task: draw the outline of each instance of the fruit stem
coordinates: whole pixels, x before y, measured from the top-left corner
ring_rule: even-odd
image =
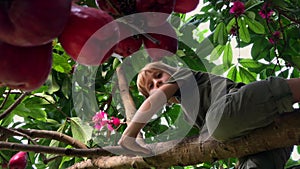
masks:
[[[119,11],[113,4],[113,2],[112,4],[110,0],[104,0],[108,3],[106,4],[109,4],[110,7],[113,8],[113,9],[116,13],[118,16],[123,16],[124,14]]]
[[[155,38],[148,33],[144,33],[146,32],[144,31],[133,24],[128,23],[125,19],[118,19],[119,22],[126,24],[137,31],[139,33],[148,39],[153,43],[157,45],[161,44],[160,43],[160,41]]]

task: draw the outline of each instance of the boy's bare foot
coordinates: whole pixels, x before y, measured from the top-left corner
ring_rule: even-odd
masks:
[[[126,136],[123,135],[119,141],[118,144],[123,148],[127,150],[129,150],[135,152],[141,153],[149,155],[152,154],[151,150],[147,148],[142,146],[136,142],[136,138],[132,137]]]

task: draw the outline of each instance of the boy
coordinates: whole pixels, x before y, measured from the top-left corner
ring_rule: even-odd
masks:
[[[273,122],[274,118],[280,114],[293,111],[293,104],[300,101],[300,78],[290,79],[286,80],[281,78],[273,77],[262,81],[256,82],[246,85],[242,83],[235,83],[229,79],[203,72],[196,72],[183,68],[178,69],[165,64],[161,62],[154,62],[147,65],[140,71],[137,81],[139,91],[147,98],[137,111],[134,117],[124,132],[119,142],[122,147],[130,150],[147,154],[151,154],[150,150],[140,145],[136,141],[137,135],[152,116],[168,102],[176,103],[180,103],[184,112],[185,119],[193,125],[195,125],[201,129],[206,124],[210,136],[220,141],[224,141],[244,135],[255,129],[266,126]],[[239,168],[241,169],[252,168],[279,169],[283,168],[291,153],[293,147],[291,147],[273,150],[241,158]]]

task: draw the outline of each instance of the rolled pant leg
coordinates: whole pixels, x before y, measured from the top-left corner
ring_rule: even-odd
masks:
[[[259,153],[243,157],[239,159],[239,164],[238,169],[283,169],[290,156],[293,149],[293,147],[286,147],[288,148],[284,148],[276,149]]]

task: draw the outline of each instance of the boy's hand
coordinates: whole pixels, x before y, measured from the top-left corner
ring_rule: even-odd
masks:
[[[131,151],[140,153],[149,155],[152,154],[151,150],[143,146],[142,146],[136,142],[136,138],[123,135],[119,141],[118,144],[123,148],[127,150],[130,150]]]

